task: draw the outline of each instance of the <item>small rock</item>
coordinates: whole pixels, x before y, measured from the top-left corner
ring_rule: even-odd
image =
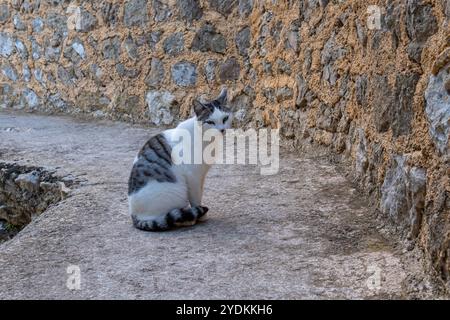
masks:
[[[13,24],[15,29],[20,31],[24,31],[27,30],[27,25],[22,21],[21,17],[17,14],[15,14],[13,18]]]
[[[159,85],[163,82],[165,74],[164,66],[162,61],[160,59],[156,58],[152,58],[150,71],[145,79],[145,83],[150,87],[155,87]]]
[[[96,27],[97,23],[97,18],[92,14],[88,11],[83,9],[80,11],[79,18],[76,24],[76,31],[82,32],[85,33],[91,31]]]
[[[31,79],[31,71],[28,65],[26,64],[24,64],[22,68],[22,76],[24,80],[24,81],[29,82]]]
[[[250,46],[251,42],[251,32],[250,28],[247,26],[243,28],[237,33],[235,40],[236,46],[240,55],[245,56],[249,55],[248,54],[248,50]]]
[[[204,69],[205,73],[205,76],[208,83],[212,83],[215,80],[216,74],[215,75],[217,64],[217,60],[212,59],[208,59],[205,63]]]
[[[241,16],[242,17],[246,17],[252,12],[253,8],[253,4],[254,0],[239,0],[239,13]]]
[[[231,81],[238,80],[240,75],[240,66],[238,60],[234,57],[230,57],[224,62],[220,65],[219,70],[219,79],[220,79],[223,84],[227,81]]]
[[[13,53],[14,49],[14,44],[13,37],[9,34],[4,32],[0,32],[0,55],[6,58],[7,58]]]
[[[15,42],[15,46],[18,53],[22,60],[26,60],[28,57],[28,51],[26,47],[23,42],[19,39],[16,39]]]
[[[39,173],[35,171],[32,171],[34,172],[21,174],[14,180],[15,183],[19,185],[21,189],[31,192],[36,192],[39,190],[40,180]]]
[[[46,22],[45,22],[47,26],[59,35],[66,37],[68,31],[67,22],[67,16],[58,14],[53,12],[48,12],[46,18]]]
[[[184,40],[183,33],[179,32],[175,32],[177,33],[174,33],[164,40],[163,44],[164,52],[169,55],[172,56],[176,56],[183,52],[184,48]]]
[[[120,63],[119,62],[116,66],[116,70],[119,75],[123,77],[127,77],[133,79],[137,77],[140,73],[140,70],[135,68],[127,68],[124,64]]]
[[[431,75],[425,93],[426,106],[425,111],[428,120],[429,128],[429,132],[437,148],[441,154],[445,154],[448,150],[448,144],[450,132],[450,95],[448,92],[450,77],[450,73],[446,68],[442,68],[436,76]]]
[[[177,5],[179,12],[180,17],[184,20],[190,23],[195,20],[199,20],[202,17],[203,13],[202,9],[200,5],[199,0],[177,0]]]
[[[277,102],[281,102],[287,100],[292,99],[293,95],[293,91],[290,87],[284,86],[285,87],[278,88],[276,92],[276,96]]]
[[[180,86],[186,87],[187,86],[195,85],[197,78],[197,66],[193,63],[186,61],[180,61],[172,66],[172,78],[175,83]]]
[[[209,0],[209,4],[211,8],[215,10],[225,16],[228,16],[233,10],[236,6],[238,1],[234,0]]]
[[[13,66],[8,63],[6,63],[1,65],[1,70],[2,74],[10,80],[14,82],[16,82],[18,79],[17,71],[16,70]]]
[[[120,10],[119,4],[115,4],[108,2],[104,2],[101,9],[101,15],[104,22],[107,26],[115,26],[118,20],[119,8]]]
[[[103,47],[103,57],[106,59],[111,59],[116,60],[119,58],[120,54],[120,40],[118,36],[114,36],[116,37],[109,38],[104,40],[102,45]]]
[[[222,34],[218,33],[213,25],[209,24],[205,24],[199,29],[195,35],[191,45],[192,50],[197,51],[201,51],[203,52],[210,51],[218,53],[225,53],[226,47],[226,42],[225,38]]]
[[[172,123],[174,119],[171,113],[171,109],[175,102],[175,96],[167,91],[149,91],[146,96],[146,102],[148,106],[150,119],[153,124],[158,125],[163,124],[167,125]]]
[[[291,71],[292,72],[290,64],[288,63],[284,60],[280,58],[277,58],[276,62],[277,66],[277,72],[289,75],[291,75]]]
[[[22,96],[26,104],[30,109],[34,109],[37,108],[40,104],[40,100],[36,93],[31,89],[27,88],[23,91]]]
[[[136,44],[130,34],[125,40],[124,42],[124,46],[125,50],[130,58],[134,60],[137,60],[138,58],[138,49]]]
[[[147,7],[147,0],[130,0],[125,3],[124,14],[124,23],[126,27],[140,26],[144,26],[149,22]]]
[[[42,48],[39,44],[35,39],[31,39],[32,51],[32,56],[33,60],[39,60],[42,54]]]
[[[10,12],[9,5],[6,3],[1,3],[0,6],[0,23],[4,23],[8,21],[10,17]]]
[[[159,0],[153,0],[152,3],[152,7],[155,13],[154,18],[155,22],[163,22],[167,20],[172,14],[169,5]]]

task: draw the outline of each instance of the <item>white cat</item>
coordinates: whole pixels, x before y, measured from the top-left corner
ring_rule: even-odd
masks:
[[[131,216],[135,227],[147,231],[164,231],[176,226],[193,225],[206,214],[208,208],[201,205],[205,178],[211,165],[203,162],[198,164],[191,163],[175,164],[172,155],[172,149],[180,140],[180,131],[188,132],[193,139],[195,130],[201,125],[203,132],[212,128],[216,129],[223,134],[231,125],[233,115],[231,111],[226,105],[227,92],[224,88],[218,98],[205,104],[194,99],[194,108],[195,116],[182,122],[174,129],[167,130],[149,139],[135,158],[129,181],[128,197]],[[192,139],[191,150],[182,150],[194,154],[198,148],[204,149],[204,143],[195,143]]]

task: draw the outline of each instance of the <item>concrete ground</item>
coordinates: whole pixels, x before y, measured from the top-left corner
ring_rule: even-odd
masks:
[[[127,213],[127,179],[135,153],[149,137],[160,130],[104,121],[90,122],[68,118],[2,112],[0,116],[0,160],[56,168],[59,175],[73,174],[80,183],[72,189],[69,197],[48,209],[11,240],[0,245],[0,299],[86,299],[302,299],[353,298],[430,298],[434,294],[415,252],[405,251],[379,229],[371,208],[337,169],[322,157],[282,151],[279,174],[263,177],[256,166],[221,165],[213,168],[206,180],[204,204],[210,208],[208,221],[192,227],[161,233],[150,233],[134,229]],[[70,290],[67,286],[73,266],[80,269],[81,283],[79,290]]]

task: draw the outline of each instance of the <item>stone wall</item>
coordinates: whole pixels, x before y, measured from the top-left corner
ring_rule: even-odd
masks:
[[[450,0],[373,0],[369,2],[356,0],[130,0],[122,1],[0,0],[0,107],[87,115],[159,125],[172,125],[191,114],[191,100],[201,94],[216,95],[221,85],[226,84],[231,92],[230,104],[236,110],[237,126],[280,127],[285,143],[297,148],[310,144],[320,144],[351,162],[354,174],[361,187],[377,201],[381,216],[386,216],[410,244],[423,248],[444,282],[450,283],[450,185],[449,181],[450,55]]]

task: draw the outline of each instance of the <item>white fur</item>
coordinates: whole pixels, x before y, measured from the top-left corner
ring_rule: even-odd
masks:
[[[140,190],[129,196],[129,209],[131,214],[137,215],[144,217],[155,216],[167,213],[174,209],[185,208],[189,203],[192,207],[201,205],[204,187],[204,182],[210,166],[206,164],[181,164],[171,166],[176,179],[176,183],[151,181]],[[195,126],[200,125],[196,117],[194,117],[182,122],[174,129],[167,130],[163,132],[166,139],[172,147],[178,142],[173,139],[177,136],[177,130],[183,129],[189,131],[193,138]],[[215,121],[215,125],[203,124],[203,130],[214,128],[220,130],[230,128],[232,120],[232,114],[225,113],[216,109],[209,119]],[[192,148],[203,148],[203,144],[197,145],[192,142]],[[223,119],[227,114],[229,118],[224,125],[222,122]]]

